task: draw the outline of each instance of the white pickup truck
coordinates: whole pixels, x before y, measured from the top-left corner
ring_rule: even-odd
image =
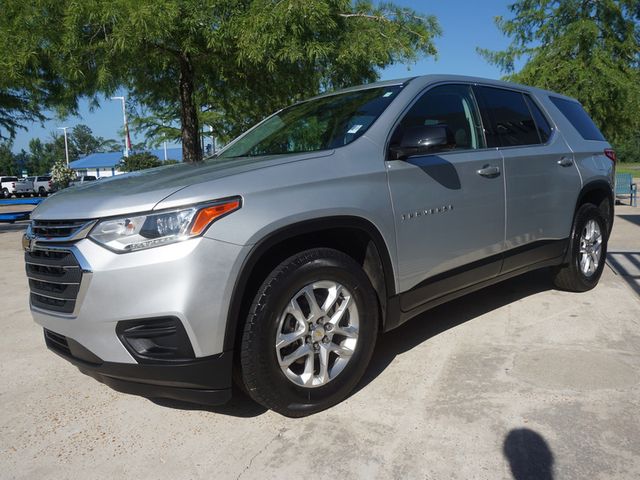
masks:
[[[22,178],[16,183],[15,190],[15,196],[19,198],[20,197],[26,197],[35,195],[34,184],[36,177],[25,177],[27,178]]]
[[[24,179],[20,179],[16,186],[16,196],[41,196],[43,197],[56,192],[56,190],[51,175],[45,175],[43,176],[31,176]]]
[[[51,176],[45,175],[47,176],[35,176],[27,177],[17,182],[15,188],[15,192],[16,197],[29,196],[46,196],[51,193],[53,193],[53,184]]]
[[[18,182],[18,178],[14,176],[0,176],[0,195],[4,198],[10,198],[14,193],[15,195],[16,185]]]

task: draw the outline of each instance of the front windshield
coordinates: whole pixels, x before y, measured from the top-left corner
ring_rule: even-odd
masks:
[[[294,105],[270,117],[219,154],[219,158],[297,153],[331,149],[346,145],[361,136],[393,100],[402,87],[398,85],[393,86],[365,89],[324,97]]]

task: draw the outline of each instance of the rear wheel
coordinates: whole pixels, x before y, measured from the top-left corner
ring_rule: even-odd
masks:
[[[607,223],[601,212],[595,205],[585,204],[580,207],[576,213],[570,241],[569,263],[555,271],[554,283],[559,289],[576,292],[588,291],[596,286],[602,274],[605,264],[607,248]]]
[[[47,193],[44,187],[39,187],[38,194],[39,196],[44,197],[48,194]]]
[[[11,196],[11,194],[7,188],[3,188],[2,191],[3,197],[7,199],[9,199]]]
[[[242,380],[250,396],[259,403],[286,416],[299,417],[311,414],[327,408],[341,401],[353,390],[368,365],[375,343],[378,325],[378,305],[374,290],[362,268],[350,257],[336,250],[319,248],[302,252],[287,259],[271,272],[260,288],[252,305],[243,333],[241,353]]]

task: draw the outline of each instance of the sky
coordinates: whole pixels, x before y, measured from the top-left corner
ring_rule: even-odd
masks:
[[[412,8],[420,13],[436,15],[443,32],[435,41],[438,52],[438,59],[428,58],[411,65],[391,65],[381,72],[381,80],[436,73],[469,75],[495,79],[500,78],[501,72],[495,67],[487,63],[476,51],[476,46],[496,50],[505,49],[510,40],[500,33],[494,23],[494,17],[499,15],[510,16],[507,7],[513,0],[395,0],[394,3]],[[98,110],[90,111],[87,102],[80,102],[80,116],[60,120],[55,118],[45,122],[43,126],[37,123],[27,125],[27,131],[19,130],[14,141],[13,150],[18,153],[21,149],[28,150],[28,143],[33,138],[47,139],[52,132],[63,133],[57,128],[66,126],[70,127],[82,123],[88,125],[96,136],[121,140],[119,132],[122,128],[121,102],[105,99]],[[131,130],[132,143],[143,141],[143,135]]]

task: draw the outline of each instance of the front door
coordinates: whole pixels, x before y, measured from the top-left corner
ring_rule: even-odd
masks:
[[[435,125],[446,127],[455,142],[442,150],[398,160],[387,160],[388,181],[394,210],[397,237],[399,281],[401,291],[406,292],[401,298],[402,311],[407,311],[435,298],[497,275],[501,265],[501,253],[504,247],[505,209],[504,197],[503,160],[497,149],[487,149],[475,100],[470,85],[437,85],[421,95],[398,124],[391,137],[390,148],[398,144],[407,130],[420,125]]]

